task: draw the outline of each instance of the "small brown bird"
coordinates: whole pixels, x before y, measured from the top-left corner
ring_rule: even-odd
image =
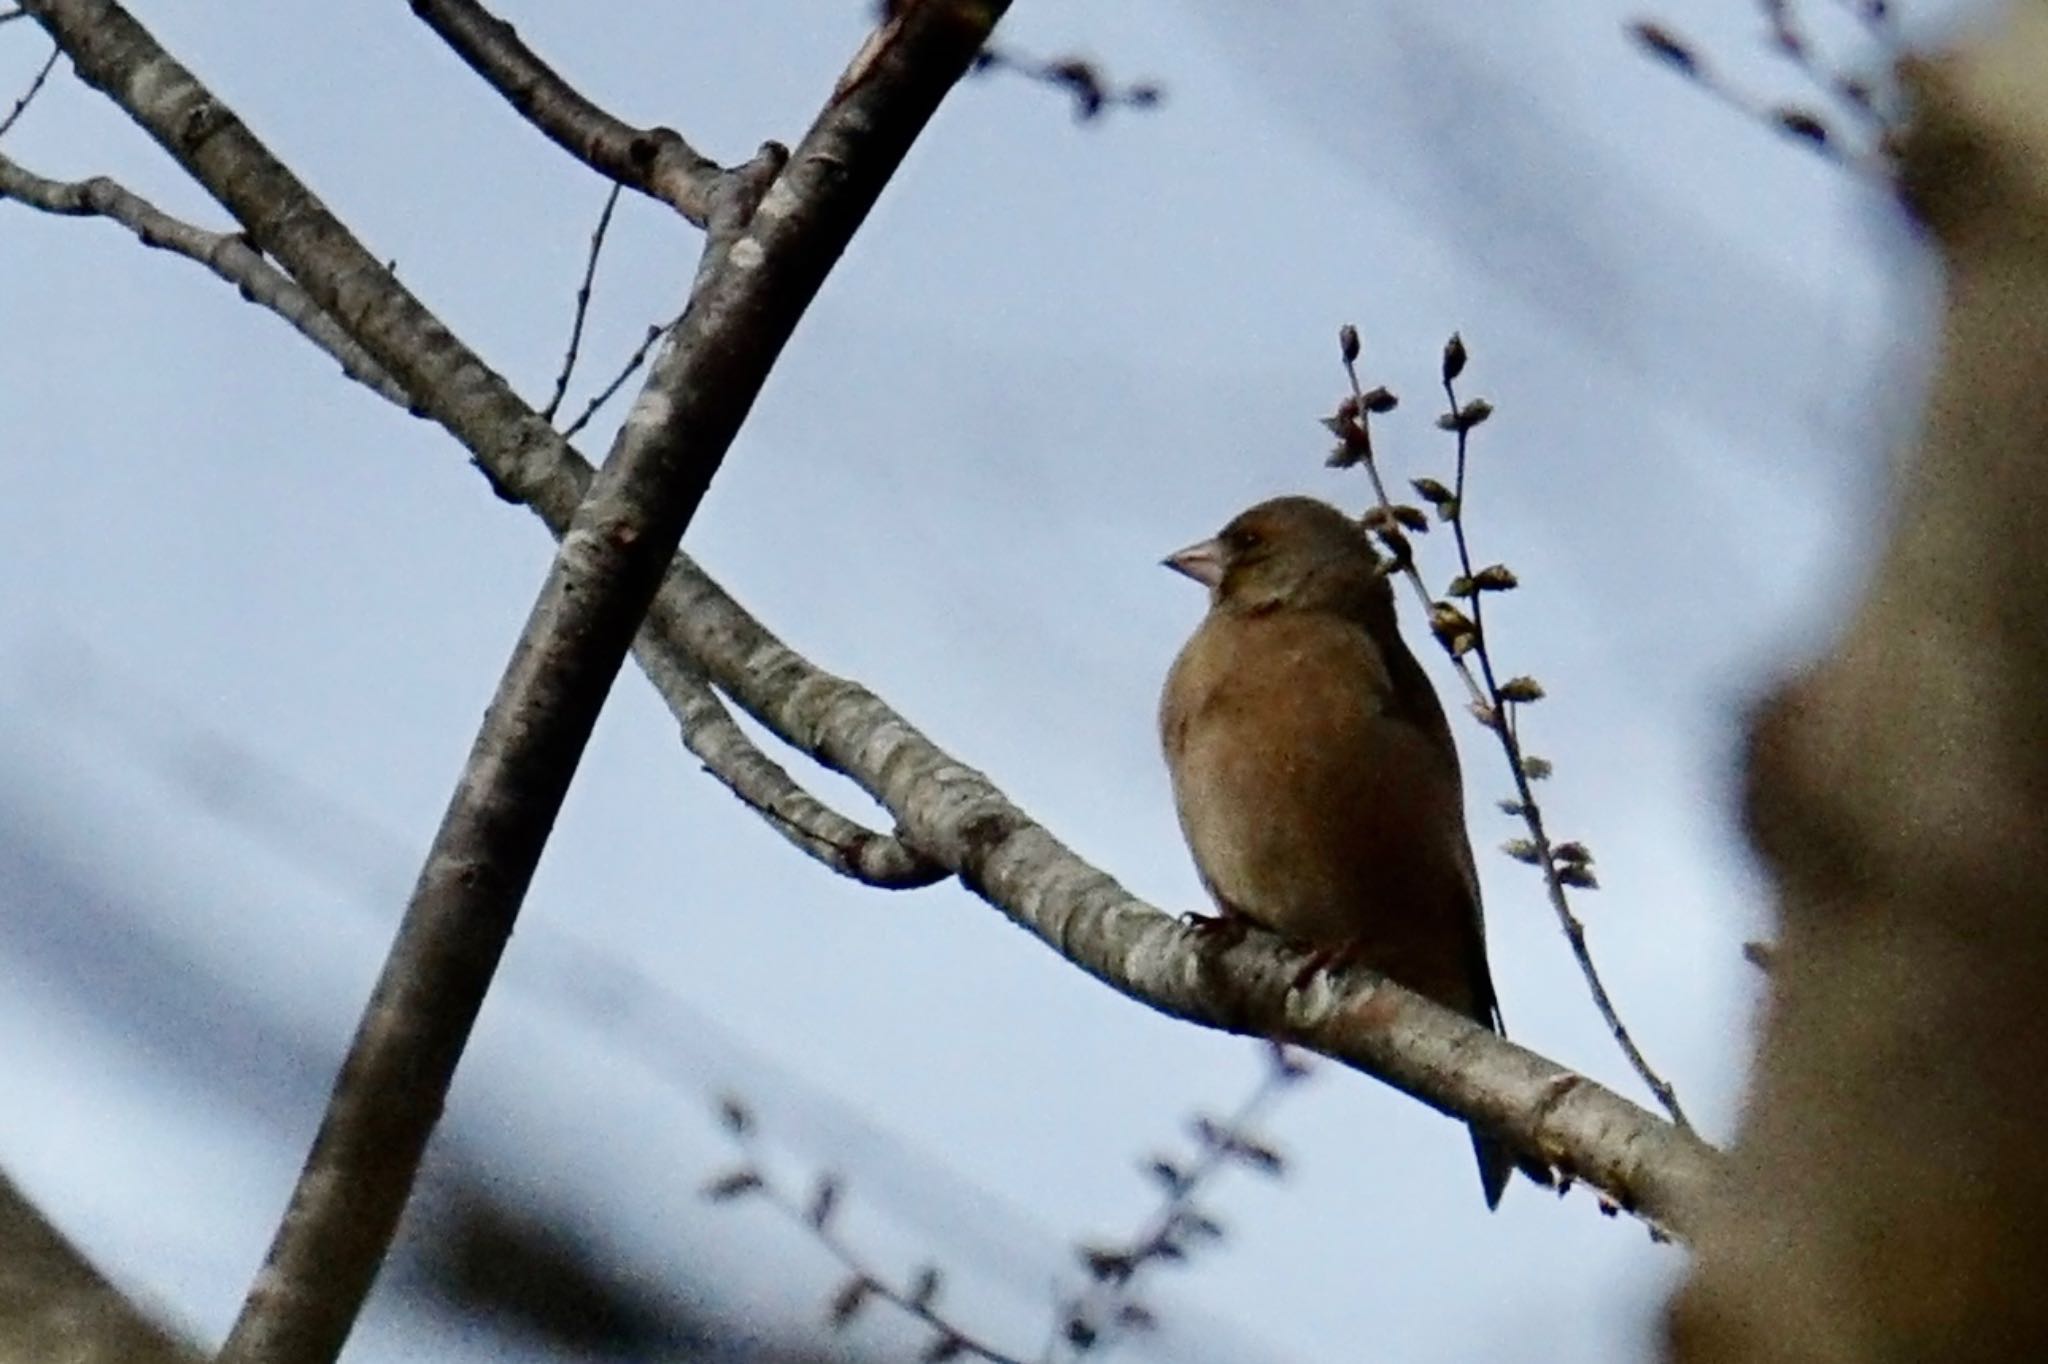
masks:
[[[1226,921],[1245,919],[1336,959],[1358,962],[1499,1032],[1503,1027],[1486,959],[1478,881],[1465,829],[1460,765],[1443,709],[1428,678],[1399,635],[1391,586],[1368,533],[1340,510],[1307,497],[1281,497],[1247,509],[1214,538],[1172,554],[1164,563],[1210,588],[1210,610],[1171,666],[1162,697],[1160,723],[1179,819],[1203,882]],[[1474,1128],[1472,1137],[1489,1208],[1497,1205],[1516,1158]]]

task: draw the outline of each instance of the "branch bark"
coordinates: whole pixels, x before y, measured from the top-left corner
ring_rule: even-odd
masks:
[[[568,153],[606,177],[673,207],[684,219],[701,226],[707,219],[710,195],[720,176],[719,165],[697,152],[676,130],[666,127],[636,128],[591,102],[524,44],[513,27],[470,0],[412,0],[412,9],[465,62],[529,122]]]
[[[0,154],[0,196],[58,216],[102,217],[129,229],[144,246],[166,250],[196,262],[236,288],[243,298],[275,313],[339,363],[345,375],[402,409],[411,406],[406,394],[361,347],[288,277],[269,263],[240,234],[212,232],[172,216],[108,177],[97,176],[78,182],[60,182],[37,175]]]
[[[1889,542],[1842,637],[1822,662],[1776,692],[1754,721],[1748,771],[1749,826],[1778,878],[1782,926],[1769,973],[1772,996],[1729,1199],[1704,1222],[1694,1274],[1672,1310],[1672,1357],[1697,1364],[1894,1360],[1995,1361],[2048,1358],[2048,1187],[2041,1175],[2048,1061],[2048,928],[2042,900],[2048,881],[2048,725],[2040,702],[2048,665],[2048,566],[2039,539],[2048,520],[2048,57],[2048,4],[2026,0],[2004,14],[2004,31],[1911,74],[1916,96],[1903,159],[1904,186],[1946,259],[1948,295],[1939,367],[1919,447],[1899,471]]]

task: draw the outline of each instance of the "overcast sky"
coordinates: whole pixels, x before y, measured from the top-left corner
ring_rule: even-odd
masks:
[[[1499,409],[1477,438],[1469,516],[1481,558],[1511,563],[1526,588],[1488,615],[1502,661],[1549,688],[1523,732],[1558,768],[1546,797],[1553,829],[1591,844],[1605,888],[1582,907],[1620,1008],[1710,1137],[1733,1131],[1757,983],[1738,948],[1768,926],[1728,799],[1744,701],[1824,639],[1868,551],[1887,447],[1912,421],[1931,272],[1882,195],[1642,59],[1620,36],[1636,9],[1602,0],[1485,7],[1484,21],[1425,3],[1019,0],[1003,40],[1165,85],[1165,105],[1077,127],[1059,94],[1009,77],[972,81],[953,95],[811,310],[687,536],[693,553],[794,646],[873,687],[1093,861],[1170,910],[1204,903],[1174,822],[1152,722],[1160,678],[1203,603],[1156,561],[1261,496],[1295,490],[1362,505],[1362,480],[1321,468],[1341,322],[1361,327],[1367,376],[1406,399],[1379,436],[1395,476],[1444,472],[1450,447],[1430,426],[1438,348],[1455,328],[1473,351],[1466,389]],[[538,522],[494,498],[451,440],[344,381],[327,359],[204,272],[100,225],[0,207],[0,530],[12,590],[0,595],[0,1049],[9,1057],[0,1164],[117,1276],[208,1341],[225,1331],[273,1227],[395,916],[551,552]],[[836,1282],[816,1247],[758,1211],[703,1206],[694,1189],[732,1159],[708,1096],[746,1092],[792,1178],[841,1169],[854,1231],[885,1271],[940,1258],[974,1324],[1029,1354],[1071,1241],[1129,1233],[1153,1201],[1137,1162],[1254,1082],[1256,1048],[1155,1017],[1070,968],[956,885],[890,897],[808,863],[695,768],[644,680],[628,675],[601,723],[456,1086],[448,1125],[516,1186],[539,1182],[640,1263],[722,1278],[766,1330],[809,1321]],[[1232,1179],[1210,1201],[1233,1235],[1158,1292],[1174,1358],[1613,1358],[1642,1353],[1681,1256],[1593,1206],[1518,1186],[1488,1215],[1457,1127],[1369,1080],[1328,1066],[1270,1121],[1295,1170],[1284,1184]],[[538,402],[554,376],[602,184],[530,131],[400,6],[138,4],[135,12],[463,336]],[[851,0],[621,4],[499,6],[558,68],[627,119],[672,123],[724,161],[799,135],[861,37],[869,7]],[[1495,972],[1514,1036],[1643,1100],[1587,999],[1532,872],[1498,855],[1506,774],[1473,725],[1460,729]],[[225,220],[141,134],[61,68],[5,151],[45,176],[105,174],[210,227]],[[611,231],[571,411],[679,301],[697,243],[664,212],[628,196]],[[1807,97],[1799,72],[1766,56],[1749,7],[1669,0],[1655,11],[1758,89]],[[351,1358],[395,1359],[425,1349],[430,1322],[386,1306],[357,1335]],[[0,96],[9,104],[48,49],[28,22],[0,27]],[[495,1343],[438,1336],[440,1358],[498,1357]],[[1843,5],[1807,5],[1840,38]]]

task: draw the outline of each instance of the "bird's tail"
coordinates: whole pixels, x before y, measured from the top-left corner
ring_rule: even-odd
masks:
[[[1496,1209],[1513,1172],[1519,1168],[1529,1179],[1547,1188],[1554,1186],[1554,1175],[1546,1164],[1521,1155],[1512,1148],[1483,1133],[1476,1125],[1470,1131],[1487,1204],[1490,1210]]]

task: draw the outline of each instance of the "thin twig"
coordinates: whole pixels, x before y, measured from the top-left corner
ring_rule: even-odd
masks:
[[[1597,1008],[1624,1054],[1647,1086],[1681,1128],[1692,1130],[1672,1085],[1652,1067],[1618,1013],[1590,953],[1583,924],[1573,911],[1531,782],[1515,725],[1510,719],[1516,704],[1502,698],[1483,621],[1483,592],[1475,591],[1468,600],[1474,627],[1474,648],[1496,723],[1491,727],[1500,743],[1513,779],[1522,815],[1535,848],[1550,900]],[[1451,522],[1462,576],[1470,582],[1474,573],[1466,530],[1469,426],[1455,421],[1456,463],[1454,490],[1456,513]],[[1460,412],[1454,378],[1446,373],[1442,382],[1450,413]]]
[[[1643,21],[1629,25],[1627,32],[1637,46],[1743,116],[1789,138],[1849,170],[1883,183],[1893,182],[1896,174],[1887,138],[1873,138],[1873,146],[1848,146],[1821,117],[1800,106],[1778,103],[1747,93],[1710,65],[1694,48],[1660,24]]]
[[[0,12],[0,26],[13,21],[28,17],[26,10],[18,7],[14,7]]]
[[[1472,625],[1470,650],[1446,649],[1474,699],[1474,712],[1500,743],[1517,793],[1518,811],[1528,830],[1536,864],[1543,873],[1549,899],[1599,1013],[1634,1070],[1682,1130],[1692,1131],[1672,1085],[1651,1066],[1618,1013],[1589,951],[1584,925],[1571,908],[1554,849],[1543,822],[1513,718],[1515,703],[1504,698],[1493,666],[1483,621],[1483,591],[1474,589],[1467,598]],[[1452,526],[1462,582],[1472,584],[1476,576],[1465,528],[1469,436],[1472,423],[1464,420],[1456,395],[1454,367],[1448,354],[1441,379],[1456,440],[1455,477],[1448,519]],[[1370,409],[1358,375],[1352,346],[1345,346],[1343,358],[1360,427],[1369,430]],[[1380,507],[1391,517],[1393,509],[1368,439],[1360,451],[1360,461],[1367,470]],[[1411,557],[1401,568],[1429,617],[1436,605]],[[1462,654],[1476,654],[1480,666],[1477,678]]]
[[[621,192],[621,186],[614,182],[607,196],[591,238],[588,256],[581,283],[576,293],[573,320],[564,358],[549,401],[541,411],[542,417],[551,423],[564,397],[576,363],[591,297],[594,277],[610,222]]]
[[[4,136],[14,125],[23,114],[43,87],[61,53],[61,49],[53,45],[52,50],[24,93],[16,102],[4,119],[0,119],[0,136]],[[17,11],[13,17],[19,17],[24,11]]]
[[[1189,1235],[1213,1237],[1220,1233],[1194,1208],[1194,1196],[1225,1167],[1247,1163],[1249,1150],[1261,1153],[1256,1166],[1276,1175],[1280,1169],[1278,1154],[1245,1138],[1280,1098],[1309,1073],[1306,1064],[1275,1042],[1266,1045],[1268,1061],[1257,1084],[1220,1124],[1201,1118],[1195,1124],[1201,1153],[1187,1167],[1154,1166],[1167,1193],[1160,1206],[1121,1249],[1090,1248],[1084,1253],[1092,1280],[1087,1294],[1065,1308],[1043,1359],[1054,1359],[1058,1343],[1065,1342],[1075,1358],[1115,1342],[1105,1331],[1113,1325],[1130,1331],[1126,1309],[1136,1275],[1147,1266],[1181,1258]]]
[[[892,1287],[833,1229],[833,1214],[840,1201],[840,1186],[835,1176],[825,1175],[809,1199],[799,1198],[767,1177],[758,1161],[751,1159],[747,1167],[712,1182],[706,1194],[720,1200],[743,1196],[757,1196],[811,1236],[850,1276],[834,1297],[830,1310],[833,1327],[843,1327],[870,1300],[882,1301],[934,1331],[933,1343],[919,1356],[926,1361],[972,1357],[990,1364],[1028,1364],[1024,1359],[997,1348],[941,1313],[935,1304],[940,1281],[936,1269],[926,1268],[908,1289]],[[748,1128],[735,1127],[735,1134],[743,1149],[749,1149]],[[735,1112],[731,1100],[726,1101],[727,1113]]]
[[[621,368],[603,388],[590,399],[582,411],[562,432],[563,439],[572,439],[586,427],[596,414],[623,386],[630,377],[643,365],[656,344],[682,321],[679,316],[666,323],[650,325],[642,341],[629,356]]]

